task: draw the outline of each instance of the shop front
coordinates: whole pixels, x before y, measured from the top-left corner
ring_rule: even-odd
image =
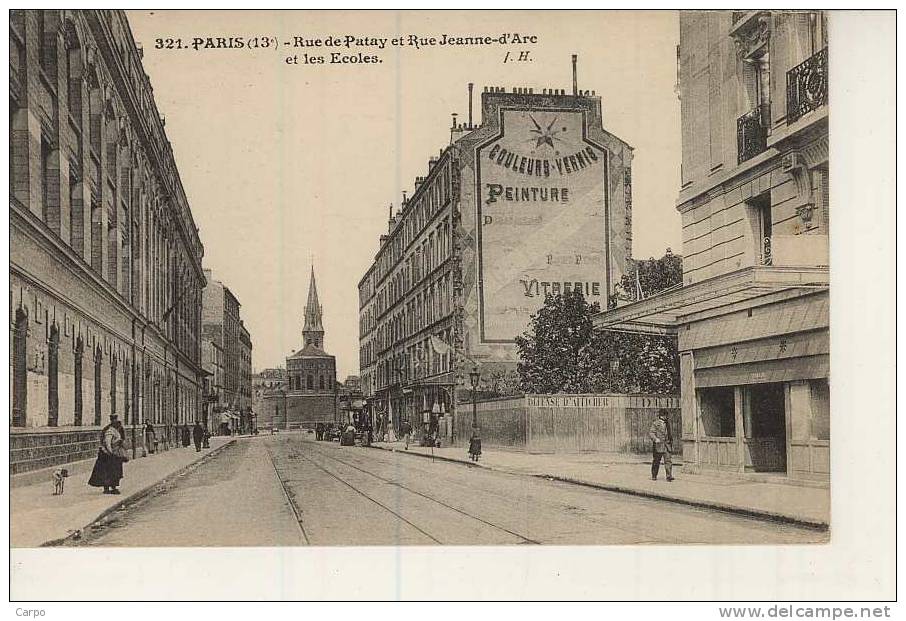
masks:
[[[795,304],[785,303],[744,311],[744,319],[752,322],[760,333],[775,332],[772,336],[742,340],[734,317],[715,318],[719,323],[689,330],[694,335],[685,339],[680,329],[681,379],[683,386],[683,460],[692,469],[781,475],[797,479],[825,479],[829,477],[830,450],[829,417],[829,334],[826,327],[808,325],[806,330],[785,331],[807,318],[820,321],[827,297],[814,297]],[[695,333],[708,336],[705,343],[695,343]],[[721,336],[733,338],[730,342],[715,343]]]
[[[679,355],[683,469],[687,471],[777,477],[793,480],[830,481],[830,387],[829,296],[826,270],[781,268],[761,266],[741,270],[673,290],[596,316],[596,328],[676,335]]]

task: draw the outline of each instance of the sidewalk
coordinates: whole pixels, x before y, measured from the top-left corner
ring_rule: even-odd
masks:
[[[830,490],[819,485],[772,482],[750,476],[692,474],[684,473],[680,464],[674,463],[675,481],[669,483],[665,480],[662,467],[659,481],[650,480],[650,457],[639,455],[588,453],[584,454],[538,454],[490,448],[484,450],[477,465],[495,471],[553,479],[618,492],[648,497],[777,521],[794,523],[824,530],[829,527],[830,507]],[[475,465],[469,458],[465,447],[444,447],[433,449],[434,458]],[[377,449],[405,452],[403,442],[372,444]],[[408,453],[431,458],[432,449],[411,444]]]
[[[188,448],[177,448],[134,460],[124,464],[124,478],[120,487],[122,495],[104,495],[100,489],[87,486],[94,460],[86,460],[69,465],[71,476],[66,480],[65,495],[52,496],[53,487],[50,479],[22,486],[10,486],[10,547],[38,547],[46,543],[62,539],[90,524],[104,513],[123,503],[136,499],[164,479],[206,456],[218,451],[231,442],[234,438],[214,436],[210,440],[211,448],[196,452],[193,446]]]

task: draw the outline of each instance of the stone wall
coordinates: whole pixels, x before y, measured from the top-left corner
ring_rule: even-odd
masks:
[[[10,436],[10,459],[9,472],[11,476],[46,468],[60,466],[77,461],[95,457],[99,448],[100,427],[68,427],[50,430],[30,431],[14,430]],[[135,426],[135,442],[137,453],[145,449],[146,440],[141,426]],[[167,450],[166,432],[161,424],[155,427],[159,450]],[[126,431],[126,445],[128,451],[132,449],[132,426],[127,426]]]

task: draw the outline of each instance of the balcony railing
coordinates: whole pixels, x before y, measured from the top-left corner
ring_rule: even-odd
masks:
[[[793,123],[807,113],[827,104],[828,98],[828,49],[824,48],[799,65],[787,72],[787,123]]]
[[[759,262],[762,265],[769,266],[773,264],[772,238],[769,236],[762,238],[761,243]]]
[[[766,148],[768,130],[769,104],[761,104],[737,119],[737,133],[738,163],[742,163],[763,152]]]

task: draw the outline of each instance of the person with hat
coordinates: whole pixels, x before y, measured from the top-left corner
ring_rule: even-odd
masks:
[[[103,494],[120,494],[118,487],[123,476],[123,463],[128,460],[124,445],[125,437],[125,431],[116,414],[112,414],[108,425],[101,430],[100,439],[100,445],[96,462],[88,482],[90,486],[104,488]]]
[[[657,480],[661,461],[663,460],[666,473],[666,480],[669,482],[674,480],[672,472],[672,461],[671,457],[673,440],[669,422],[669,412],[665,409],[660,409],[656,418],[652,423],[649,430],[649,436],[653,443],[652,448],[653,449],[651,471],[651,476],[652,480]]]

